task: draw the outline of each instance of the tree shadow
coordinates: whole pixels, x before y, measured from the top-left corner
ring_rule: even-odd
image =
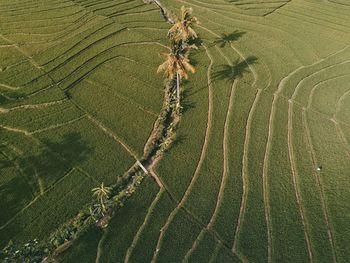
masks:
[[[95,151],[91,148],[78,132],[64,134],[60,141],[42,140],[43,144],[47,147],[42,147],[38,152],[29,156],[20,157],[18,160],[19,164],[25,175],[32,177],[41,177],[45,184],[51,184],[58,179],[68,170],[78,165],[85,160]]]
[[[258,59],[254,56],[250,56],[246,58],[246,59],[239,62],[239,60],[235,61],[236,62],[232,65],[222,65],[220,70],[217,71],[213,73],[213,79],[216,80],[224,80],[231,81],[237,78],[243,77],[243,73],[249,72],[249,66],[256,63]]]
[[[171,148],[175,147],[184,143],[184,142],[187,138],[187,136],[183,135],[177,135],[172,143]]]
[[[182,107],[181,112],[184,113],[185,113],[194,108],[195,108],[196,104],[195,102],[189,100],[190,95],[190,91],[189,89],[185,89],[182,94],[182,98],[181,107]]]
[[[202,46],[203,42],[203,40],[199,37],[198,37],[194,39],[190,39],[188,43],[190,44],[188,45],[194,45],[198,47],[199,48]]]
[[[41,141],[45,144],[40,149],[32,148],[31,152],[9,159],[3,158],[0,162],[0,174],[6,178],[5,170],[8,166],[16,169],[13,174],[13,171],[8,174],[9,179],[4,183],[0,185],[0,199],[4,201],[0,203],[0,210],[3,211],[0,215],[0,225],[5,224],[9,220],[24,207],[43,191],[47,189],[64,176],[69,171],[74,167],[76,167],[88,158],[94,151],[93,147],[89,146],[86,140],[84,140],[80,134],[76,132],[72,132],[62,136],[55,140],[51,139]],[[0,242],[0,248],[8,242],[5,237]],[[48,205],[53,205],[56,200],[48,200]],[[22,231],[19,224],[16,228],[16,232]],[[65,187],[73,187],[69,185]]]
[[[27,99],[28,96],[26,94],[13,91],[9,92],[0,93],[0,105],[8,105],[10,104],[19,102],[24,100]]]
[[[215,39],[213,43],[218,45],[223,48],[224,46],[225,48],[226,44],[230,44],[231,42],[236,41],[242,37],[247,32],[236,30],[235,31],[229,34],[223,33],[218,37]]]
[[[13,167],[13,163],[11,161],[7,160],[0,160],[0,170],[3,169],[11,167]]]

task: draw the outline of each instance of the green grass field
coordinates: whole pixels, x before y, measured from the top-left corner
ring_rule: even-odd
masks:
[[[162,186],[150,178],[145,179],[135,193],[115,215],[105,229],[90,228],[75,240],[70,247],[57,257],[58,262],[216,262],[350,262],[350,1],[340,0],[160,0],[163,7],[176,14],[182,5],[192,7],[200,23],[195,28],[203,44],[190,55],[197,70],[183,85],[183,112],[174,143],[153,169]],[[163,19],[157,6],[137,0],[0,0],[0,248],[11,240],[24,243],[35,238],[45,239],[61,225],[73,218],[91,199],[91,189],[103,182],[111,186],[144,155],[144,149],[163,104],[164,77],[155,73],[168,44],[166,36],[170,24]]]

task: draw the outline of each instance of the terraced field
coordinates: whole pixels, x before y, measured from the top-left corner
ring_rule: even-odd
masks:
[[[350,4],[345,0],[249,0],[161,0],[162,7],[176,14],[182,5],[191,6],[201,23],[196,28],[203,44],[191,57],[197,68],[197,73],[184,83],[183,104],[184,109],[174,145],[149,171],[159,182],[148,178],[103,231],[92,229],[76,240],[57,260],[64,262],[74,262],[79,259],[90,262],[348,262],[350,258],[350,72]],[[1,247],[11,239],[24,242],[34,238],[43,238],[72,217],[91,199],[90,189],[100,182],[112,184],[143,156],[144,148],[161,108],[163,97],[163,78],[155,73],[167,44],[165,36],[170,25],[160,16],[158,5],[146,5],[140,0],[20,0],[0,0],[0,31],[0,187],[1,205],[0,225]]]

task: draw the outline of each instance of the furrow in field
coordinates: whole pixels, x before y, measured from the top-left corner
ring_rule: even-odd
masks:
[[[61,84],[67,79],[75,73],[82,69],[89,63],[93,63],[93,62],[98,60],[98,58],[108,52],[109,52],[118,47],[136,46],[143,45],[158,45],[164,47],[166,47],[165,46],[157,42],[147,41],[143,41],[145,42],[130,42],[116,45],[104,50],[85,61],[77,67],[73,69],[70,73],[62,78],[55,80],[57,84]],[[101,62],[100,62],[91,69],[84,73],[83,76],[69,84],[66,88],[68,90],[75,86],[78,83],[85,78],[92,72],[101,65],[115,58],[120,57],[121,57],[121,55],[118,55],[109,57],[108,58]],[[46,73],[48,74],[52,74],[53,70]]]
[[[115,3],[112,1],[101,1],[89,3],[86,3],[82,4],[82,3],[75,0],[73,0],[73,2],[82,7],[89,10],[91,9],[93,13],[94,12],[101,11],[107,9],[107,10],[111,8],[115,7],[128,3],[135,1],[133,0],[129,1],[125,1],[117,3]],[[101,5],[101,7],[96,7],[94,6],[99,6],[97,5]]]
[[[67,100],[65,97],[65,99],[57,100],[58,101],[53,101],[45,103],[35,104],[27,104],[14,107],[10,108],[0,108],[0,113],[6,113],[17,110],[22,109],[39,109],[48,107],[54,105],[61,104],[68,101]]]
[[[62,46],[62,43],[67,40],[70,40],[75,37],[79,35],[83,32],[90,30],[95,25],[103,21],[97,21],[95,17],[91,17],[86,15],[84,15],[81,19],[72,25],[66,26],[65,30],[57,31],[54,33],[46,34],[40,33],[42,34],[36,33],[31,34],[29,33],[14,33],[10,35],[17,39],[24,38],[26,39],[25,44],[26,46],[33,45],[40,45],[45,44],[45,47],[39,51],[34,54],[37,55],[49,50],[54,47]],[[32,39],[29,38],[31,35]]]
[[[35,203],[38,198],[42,198],[43,195],[55,187],[55,185],[59,183],[63,180],[73,172],[75,168],[72,168],[63,176],[53,184],[46,189],[42,194],[37,196],[29,203],[13,216],[11,219],[1,226],[0,225],[0,230],[4,229],[7,226],[13,221],[22,213],[32,205]]]
[[[160,233],[155,250],[153,256],[152,260],[151,261],[152,263],[157,262],[158,255],[161,248],[163,237],[164,239],[164,235],[167,230],[169,225],[172,221],[174,218],[179,208],[177,206],[171,213],[163,227],[161,228]]]
[[[340,75],[334,76],[330,78],[325,79],[317,83],[312,89],[309,96],[307,105],[306,109],[308,110],[311,109],[311,105],[313,101],[313,98],[315,93],[319,87],[321,85],[328,82],[328,81],[335,80],[339,78],[342,78],[349,75],[347,72],[346,74],[342,74]],[[336,106],[337,109],[337,103],[338,105],[339,99],[335,106]],[[335,118],[335,114],[334,113],[333,118]]]
[[[83,12],[84,12],[85,15],[87,13],[85,11],[81,9],[73,13],[67,14],[66,16],[60,17],[54,17],[51,19],[47,18],[41,19],[37,19],[33,17],[34,18],[30,20],[30,23],[37,22],[42,22],[44,23],[34,26],[29,25],[31,24],[26,24],[25,26],[21,27],[22,26],[17,27],[13,27],[13,29],[21,29],[26,28],[24,29],[44,28],[48,28],[53,26],[55,25],[47,25],[47,23],[57,24],[62,25],[68,25],[73,23],[77,21],[77,20],[70,20],[69,17],[73,17],[74,19],[76,18],[74,17]],[[20,25],[21,23],[25,23],[29,21],[27,20],[21,20],[17,19],[14,21],[4,21],[4,24],[9,25],[7,26],[14,25]],[[81,18],[83,16],[79,16],[77,19]],[[9,16],[12,17],[14,16]],[[59,21],[54,21],[57,20]]]
[[[182,261],[183,263],[188,262],[189,262],[189,259],[192,254],[198,246],[200,242],[203,238],[205,234],[205,229],[202,229],[200,233],[197,237],[193,244],[192,245],[192,246],[185,255]]]
[[[210,259],[209,258],[209,263],[215,263],[216,261],[216,259],[220,249],[220,244],[217,244],[214,250]]]
[[[221,205],[227,179],[228,173],[229,173],[228,168],[228,132],[229,122],[232,111],[233,106],[233,102],[236,86],[239,80],[235,79],[232,85],[229,100],[229,104],[228,109],[226,115],[224,130],[223,147],[223,173],[220,187],[215,208],[211,218],[206,228],[208,230],[212,229],[212,227],[215,222],[219,209]],[[184,261],[186,261],[196,248],[199,242],[202,238],[205,233],[203,229],[198,236],[193,244],[191,248],[184,257]],[[222,54],[227,60],[229,64],[230,62],[227,57]]]
[[[350,60],[346,60],[323,68],[323,69],[316,71],[300,80],[297,85],[294,92],[292,97],[291,98],[293,101],[298,95],[298,93],[300,89],[301,88],[304,81],[314,76],[323,72],[325,72],[330,69],[336,67],[340,65],[344,65],[345,64],[350,63]],[[320,61],[314,64],[317,64],[323,61],[324,60]]]
[[[230,95],[229,100],[229,104],[226,116],[224,129],[223,148],[223,156],[224,160],[223,167],[223,174],[219,191],[216,205],[212,216],[207,227],[209,229],[211,229],[216,219],[219,207],[220,207],[224,193],[226,183],[228,174],[229,174],[228,167],[228,138],[230,117],[232,113],[233,109],[233,101],[235,93],[235,91],[238,81],[239,80],[235,79],[232,86]]]
[[[336,23],[331,22],[331,20],[327,21],[323,16],[322,20],[313,16],[308,12],[307,14],[303,14],[300,12],[295,11],[297,10],[283,10],[283,12],[279,12],[279,16],[280,15],[297,19],[300,21],[301,20],[304,22],[316,25],[316,26],[320,26],[334,30],[338,32],[340,32],[339,31],[343,33],[348,34],[350,33],[350,31],[346,31],[348,28],[344,25]],[[326,22],[328,23],[323,23]]]
[[[347,95],[348,96],[350,94],[350,90],[346,92],[340,97],[335,106],[335,110],[334,112],[333,119],[337,119],[337,116],[340,110],[341,105],[342,107],[343,102]]]
[[[36,54],[40,54],[48,50],[53,47],[56,47],[63,44],[64,41],[70,40],[75,37],[85,32],[90,30],[96,26],[101,24],[108,19],[103,20],[99,20],[94,16],[90,16],[89,13],[86,13],[75,22],[75,23],[68,26],[63,30],[57,31],[53,33],[49,34],[34,34],[38,39],[27,40],[25,44],[51,44],[47,47],[45,47]],[[23,36],[25,37],[29,35],[29,33],[15,33],[12,35],[17,36]],[[39,37],[40,35],[44,37],[41,40]],[[111,20],[108,24],[114,24]],[[50,58],[54,60],[54,57]]]
[[[27,132],[28,135],[32,135],[43,132],[53,129],[54,129],[65,126],[69,124],[71,124],[80,120],[86,117],[87,116],[83,115],[79,117],[63,123],[52,125],[42,129],[36,130],[29,132]]]
[[[102,235],[101,239],[99,241],[97,246],[97,250],[96,254],[95,263],[100,263],[100,259],[102,254],[102,247],[104,240],[104,236],[106,235]]]
[[[69,49],[65,51],[65,53],[59,54],[61,55],[55,57],[55,61],[56,60],[60,58],[65,58],[64,60],[60,63],[54,67],[49,70],[52,71],[57,69],[67,64],[75,58],[79,56],[85,52],[92,49],[99,44],[104,41],[108,40],[108,39],[113,37],[126,30],[128,30],[126,28],[122,28],[115,31],[104,36],[103,37],[96,40],[91,43],[83,48],[78,50],[69,57],[65,59],[66,54],[66,53],[72,50],[75,48],[85,40],[86,40],[90,37],[96,32],[107,27],[113,23],[110,23],[97,30],[92,34],[90,34],[75,44]],[[48,63],[54,61],[52,60],[43,64],[43,66],[50,64]],[[118,45],[114,45],[111,47],[119,46],[120,44]]]
[[[132,42],[124,43],[116,45],[104,50],[85,61],[77,67],[73,69],[68,74],[58,80],[53,80],[52,76],[50,75],[55,71],[51,70],[46,72],[43,74],[50,77],[54,83],[60,84],[80,70],[82,70],[87,64],[92,63],[97,60],[98,60],[99,56],[101,56],[115,48],[119,47],[143,45],[158,45],[164,47],[166,47],[165,46],[157,42],[147,41],[143,41],[145,42]],[[113,56],[108,58],[101,62],[100,62],[91,69],[86,72],[76,80],[69,84],[66,88],[67,89],[74,87],[74,86],[85,78],[97,68],[107,62],[113,59],[119,57],[123,57],[119,55],[116,56]],[[24,85],[27,85],[37,80],[44,75],[39,76],[31,80],[27,83]]]
[[[350,148],[349,144],[348,144],[344,134],[339,124],[336,120],[332,118],[331,120],[334,124],[336,132],[336,134],[338,138],[344,149],[344,150],[349,158],[350,160]]]
[[[136,152],[132,149],[125,143],[115,134],[106,127],[99,121],[92,116],[90,114],[86,113],[86,117],[94,124],[99,128],[105,133],[112,138],[122,146],[129,154],[135,158],[135,160],[138,160]]]
[[[144,229],[147,224],[151,223],[150,221],[151,213],[153,212],[156,205],[161,197],[164,193],[164,189],[161,189],[158,193],[156,197],[151,204],[147,212],[145,219],[143,223],[140,227],[135,236],[130,246],[127,250],[126,255],[124,261],[126,263],[128,263],[135,247],[140,238],[140,236]]]
[[[23,13],[14,13],[14,10],[8,10],[8,12],[12,12],[10,13],[16,16],[24,16],[29,14],[33,15],[32,14],[44,13],[47,12],[60,10],[63,8],[69,8],[73,7],[72,3],[66,2],[70,4],[71,5],[62,5],[62,3],[58,3],[61,5],[59,6],[51,7],[47,9],[41,9],[36,6],[33,6],[33,12],[29,9],[31,8],[23,8]],[[6,17],[6,16],[7,15],[3,16]],[[19,11],[21,11],[20,9]]]
[[[76,166],[78,167],[74,167],[74,169],[75,169],[82,173],[82,174],[96,183],[96,185],[100,184],[100,182],[94,177],[90,175],[90,174],[80,167]]]
[[[308,251],[310,262],[313,262],[313,255],[309,231],[310,233],[309,227],[306,221],[305,215],[304,208],[302,205],[301,198],[298,175],[296,166],[295,162],[294,151],[292,140],[293,126],[293,105],[291,101],[289,101],[288,110],[288,145],[288,152],[291,168],[293,185],[297,203],[298,205],[300,215],[304,230],[305,239],[307,244]]]
[[[271,215],[269,203],[268,182],[268,177],[267,179],[268,171],[268,162],[272,144],[273,130],[273,121],[275,117],[276,106],[277,100],[277,94],[274,94],[274,97],[272,105],[271,110],[268,129],[268,138],[267,143],[265,149],[265,153],[263,167],[263,193],[265,209],[265,215],[267,227],[268,247],[268,263],[272,262],[273,247],[272,246],[272,230]]]
[[[146,106],[142,105],[130,98],[128,98],[125,96],[119,93],[118,92],[117,97],[118,97],[122,100],[123,100],[130,104],[135,105],[135,107],[145,112],[146,113],[156,117],[159,115],[157,113],[151,110],[146,108]],[[95,82],[91,80],[87,79],[86,82],[91,84],[97,87],[100,86],[106,86],[100,83]]]
[[[212,121],[213,105],[213,101],[212,96],[213,98],[212,90],[211,69],[214,62],[214,60],[206,46],[203,45],[210,60],[210,64],[207,71],[208,85],[209,94],[208,99],[208,113],[207,126],[206,130],[205,137],[201,153],[200,158],[197,164],[196,169],[189,186],[188,187],[178,206],[178,207],[182,207],[183,205],[186,201],[196,181],[207,151],[207,147],[210,135],[210,132],[212,128]]]
[[[135,12],[124,13],[120,13],[113,15],[109,16],[112,18],[128,15],[128,16],[133,15],[140,15],[152,12],[159,12],[159,9],[157,8],[153,8],[155,9],[141,11]]]
[[[334,244],[334,240],[332,230],[330,225],[329,214],[325,198],[323,187],[320,176],[317,172],[313,172],[316,179],[317,185],[318,190],[320,194],[320,198],[325,222],[326,222],[327,229],[327,233],[328,237],[332,250],[333,261],[337,263],[337,258]],[[313,165],[314,168],[318,167],[318,163],[316,153],[314,149],[311,137],[310,130],[308,126],[307,118],[305,109],[303,109],[302,114],[302,119],[305,137],[306,137],[307,145]]]
[[[254,68],[249,62],[248,64],[247,58],[244,54],[235,47],[234,46],[231,42],[230,44],[230,47],[237,53],[246,64],[248,68],[249,68],[252,73],[254,77],[254,81],[252,85],[253,86],[255,86],[257,82],[258,78],[258,76],[255,69]],[[197,26],[208,32],[214,36],[220,38],[220,35],[219,35],[213,31],[201,25],[199,25]]]
[[[249,113],[247,121],[245,134],[244,147],[242,163],[242,172],[243,192],[241,202],[240,211],[239,216],[237,222],[237,228],[236,226],[234,241],[232,249],[233,252],[238,255],[240,254],[238,250],[238,244],[241,228],[241,224],[244,219],[244,215],[248,196],[249,183],[248,174],[248,157],[249,147],[251,132],[251,127],[253,116],[255,113],[256,107],[260,97],[262,90],[258,89],[253,103]]]
[[[270,25],[262,23],[261,20],[256,20],[253,22],[249,19],[250,20],[246,20],[243,28],[246,27],[250,32],[254,32],[261,33],[261,31],[257,30],[255,26],[259,26],[265,29],[266,29],[267,32],[271,32],[271,30],[276,31],[278,31],[284,34],[288,34],[289,38],[291,35],[292,37],[305,45],[309,46],[310,44],[304,41],[299,36],[291,34],[290,32],[287,32],[280,28],[275,27],[271,27]],[[199,8],[204,9],[209,12],[215,14],[215,16],[223,18],[233,22],[233,23],[240,24],[241,29],[242,28],[241,21],[239,18],[232,17],[232,13],[229,13],[226,9],[224,10],[220,10],[219,12],[212,9],[191,3],[191,5],[195,6]],[[206,15],[205,19],[211,22],[211,23],[218,24],[217,22],[210,20]],[[176,0],[178,1],[186,4],[186,2],[182,0]],[[290,47],[291,46],[285,46],[289,49],[295,50]],[[308,49],[309,52],[313,52],[313,49]],[[318,56],[315,53],[316,57]],[[282,45],[286,45],[285,43]]]
[[[0,34],[0,38],[1,38],[11,44],[14,45],[15,48],[28,59],[29,62],[36,68],[42,71],[42,67],[34,60],[32,56],[29,55],[23,50],[15,43],[13,43],[7,38]]]
[[[14,31],[8,33],[12,36],[24,35],[43,36],[48,36],[55,35],[66,32],[66,33],[71,32],[78,28],[80,22],[88,21],[83,19],[87,17],[90,18],[86,12],[80,16],[76,18],[72,21],[70,21],[64,17],[57,18],[64,21],[56,21],[56,24],[51,24],[47,25],[47,23],[52,23],[56,18],[48,19],[35,19],[19,21],[20,20],[5,22],[4,24],[11,26]],[[63,26],[66,25],[63,30],[54,30],[59,26]],[[52,28],[50,33],[43,33],[44,29],[49,29]],[[42,22],[42,24],[36,25],[31,25],[28,23],[35,23]],[[75,16],[83,11],[79,11],[77,12],[70,16]],[[38,29],[43,29],[40,34]],[[17,31],[22,30],[24,31]],[[72,29],[69,28],[72,27]]]
[[[177,213],[178,210],[182,207],[188,196],[195,182],[206,153],[209,136],[211,128],[212,110],[212,86],[211,75],[212,67],[214,63],[214,60],[209,51],[207,47],[203,45],[205,49],[210,62],[207,72],[207,80],[208,80],[207,84],[209,93],[208,100],[208,114],[207,125],[204,142],[202,148],[201,154],[195,172],[187,189],[185,193],[175,209],[173,210],[164,226],[162,227],[160,236],[159,237],[157,245],[152,262],[156,261],[158,256],[158,252],[160,249],[162,240],[167,229],[170,224]]]

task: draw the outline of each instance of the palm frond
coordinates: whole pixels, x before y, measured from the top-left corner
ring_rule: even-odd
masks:
[[[189,62],[189,60],[186,61],[185,59],[182,63],[184,68],[188,71],[192,73],[195,73],[196,71],[194,67],[195,66],[192,66]]]

